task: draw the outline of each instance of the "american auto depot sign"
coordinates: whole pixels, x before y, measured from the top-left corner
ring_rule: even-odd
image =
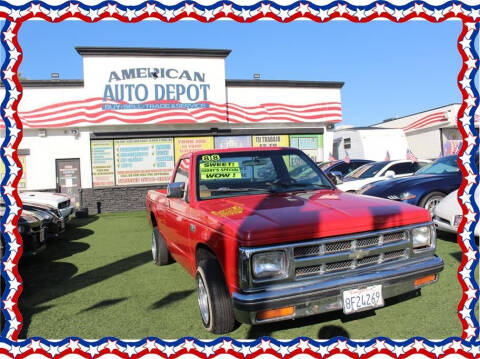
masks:
[[[103,96],[103,101],[138,103],[154,101],[170,101],[184,103],[191,103],[201,101],[208,101],[211,85],[207,81],[205,72],[171,67],[139,67],[135,68],[126,68],[110,71],[107,82],[104,87]],[[109,105],[106,109],[110,109]]]

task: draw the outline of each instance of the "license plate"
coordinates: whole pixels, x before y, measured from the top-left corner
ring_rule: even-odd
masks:
[[[62,219],[61,224],[61,228],[62,230],[65,229],[65,223]]]
[[[366,310],[382,306],[384,305],[384,302],[382,294],[382,285],[375,285],[364,288],[358,289],[347,290],[343,292],[343,311],[345,314],[349,314]]]
[[[462,219],[462,215],[455,215],[454,217],[454,221],[453,225],[454,227],[458,227]]]

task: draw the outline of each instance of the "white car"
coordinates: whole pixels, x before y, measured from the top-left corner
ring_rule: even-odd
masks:
[[[457,195],[458,190],[452,192],[442,199],[442,200],[434,209],[434,213],[433,220],[439,230],[456,233],[461,220],[462,220],[462,213],[461,208],[458,202]],[[475,201],[478,205],[480,197],[480,187],[477,188],[474,194]],[[480,231],[480,227],[478,224],[474,231],[474,235],[479,238]]]
[[[420,160],[416,162],[413,162],[409,160],[394,160],[392,161],[384,161],[368,163],[360,167],[348,174],[342,179],[343,183],[336,185],[339,189],[345,192],[354,192],[366,185],[371,183],[393,178],[404,177],[412,175],[421,168],[431,162],[427,160]]]
[[[73,212],[74,206],[69,196],[61,193],[43,192],[33,192],[21,192],[19,195],[22,202],[33,205],[38,204],[40,205],[45,204],[54,207],[58,210],[65,221],[68,221],[69,217]]]

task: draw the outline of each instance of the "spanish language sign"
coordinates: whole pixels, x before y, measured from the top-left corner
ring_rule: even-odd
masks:
[[[115,155],[116,185],[129,185],[140,184],[163,183],[169,181],[171,173],[174,168],[174,161],[173,138],[147,138],[143,139],[123,139],[114,141]]]
[[[289,145],[289,139],[288,135],[254,135],[253,138],[253,146],[256,147],[288,147]]]
[[[200,150],[214,149],[214,140],[212,136],[207,136],[205,137],[183,137],[175,138],[175,156],[176,162],[183,154]]]
[[[93,187],[100,187],[113,186],[115,185],[114,166],[114,161],[113,140],[91,140],[92,176]]]

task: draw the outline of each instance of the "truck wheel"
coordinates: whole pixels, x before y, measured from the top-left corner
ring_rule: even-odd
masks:
[[[428,210],[430,213],[432,217],[433,215],[433,211],[435,207],[445,196],[445,194],[441,192],[436,191],[430,193],[423,197],[419,204],[419,206],[424,208]]]
[[[201,316],[204,327],[210,332],[218,334],[223,334],[231,332],[235,327],[235,320],[230,296],[226,287],[222,269],[215,259],[207,259],[201,261],[198,266],[196,275],[198,302]]]
[[[157,228],[155,227],[152,233],[152,252],[153,260],[155,264],[160,266],[168,264],[172,262],[172,259],[164,239],[160,234]]]

